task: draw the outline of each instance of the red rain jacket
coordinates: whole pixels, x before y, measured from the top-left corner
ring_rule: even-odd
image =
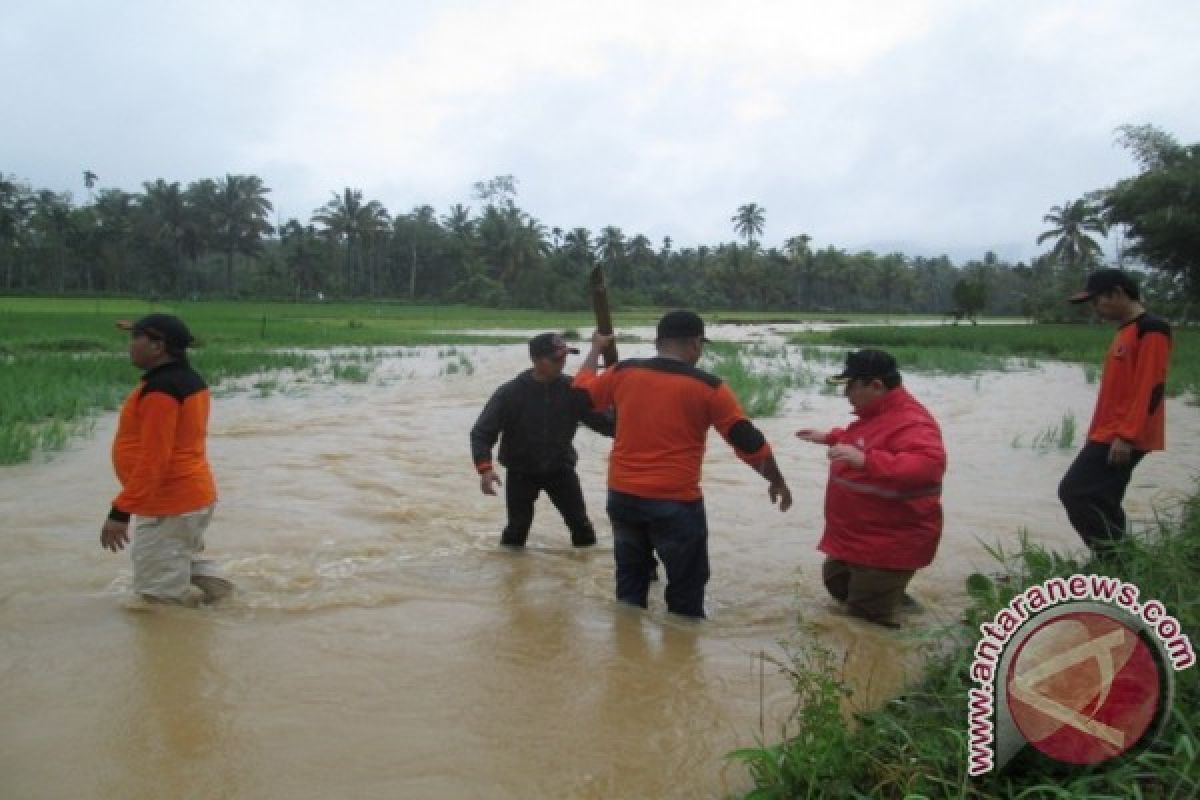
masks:
[[[866,452],[862,470],[842,462],[832,462],[826,492],[825,513],[826,525],[819,549],[830,557],[858,565],[897,570],[914,570],[932,563],[942,531],[941,483],[947,464],[939,427],[927,410],[901,386],[890,390],[874,404],[856,413],[860,417],[844,429],[832,430],[827,444],[853,444]]]

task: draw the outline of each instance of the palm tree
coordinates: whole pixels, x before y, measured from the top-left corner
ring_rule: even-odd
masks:
[[[616,226],[606,226],[596,238],[595,248],[606,271],[612,277],[613,285],[627,287],[628,285],[623,267],[625,260],[625,240],[623,232]]]
[[[169,252],[170,272],[165,283],[168,290],[180,289],[180,278],[182,274],[182,260],[188,235],[189,216],[184,194],[178,182],[168,183],[161,178],[153,182],[143,182],[144,193],[139,200],[142,228],[151,242],[161,246]]]
[[[402,219],[397,217],[396,231],[398,236],[403,235],[407,237],[410,260],[409,284],[408,291],[410,299],[415,298],[416,280],[418,265],[417,253],[419,248],[426,251],[427,261],[432,261],[431,253],[434,244],[442,234],[442,230],[438,225],[433,208],[427,204],[414,208],[412,212]]]
[[[442,227],[460,239],[468,239],[475,234],[475,221],[470,218],[470,208],[464,206],[460,203],[452,206],[447,214],[442,217]]]
[[[1037,237],[1038,245],[1050,239],[1055,239],[1052,254],[1059,262],[1064,264],[1073,272],[1089,264],[1094,264],[1102,253],[1102,247],[1089,235],[1089,231],[1105,236],[1107,229],[1099,209],[1091,205],[1083,197],[1059,206],[1053,206],[1042,220],[1052,226]]]
[[[810,246],[811,236],[804,233],[787,239],[785,243],[785,249],[799,276],[800,290],[799,303],[803,304],[811,298],[814,273],[813,267],[814,261],[813,254]]]
[[[752,202],[739,207],[735,215],[730,219],[734,224],[734,229],[737,234],[746,238],[748,247],[755,243],[755,236],[762,234],[765,221],[765,209]]]
[[[68,237],[70,232],[71,214],[70,194],[66,193],[57,193],[47,189],[41,189],[35,194],[31,224],[32,229],[36,232],[53,270],[53,276],[59,291],[65,291],[67,272],[67,259],[69,254]]]
[[[323,232],[330,241],[345,244],[344,271],[344,290],[351,293],[361,290],[365,272],[368,291],[374,292],[374,270],[369,270],[364,261],[364,247],[370,247],[374,238],[390,224],[390,216],[379,201],[363,202],[362,190],[346,187],[341,195],[335,194],[327,204],[313,214],[312,221],[323,226]]]
[[[590,262],[593,255],[590,230],[583,227],[577,227],[566,233],[564,240],[564,248],[580,265],[587,266]]]
[[[85,187],[89,193],[89,201],[93,200],[92,190],[93,190],[98,180],[98,176],[92,170],[85,170],[83,173]]]
[[[15,178],[7,178],[0,172],[0,254],[4,254],[5,273],[4,288],[13,289],[16,275],[16,269],[20,260],[17,256],[20,247],[28,232],[28,224],[34,210],[34,197],[30,187],[17,182]]]
[[[284,262],[289,269],[293,280],[295,297],[298,301],[304,295],[317,291],[320,287],[320,241],[313,225],[302,225],[298,219],[291,218],[279,229],[280,241],[284,254]]]
[[[134,195],[118,189],[106,189],[99,192],[93,207],[96,216],[97,242],[104,268],[105,286],[109,291],[121,291],[124,270],[130,260],[128,252],[132,229],[135,221],[136,199]]]
[[[255,258],[262,250],[262,237],[273,230],[268,221],[268,213],[274,209],[266,195],[270,190],[264,186],[261,178],[253,175],[227,175],[199,193],[203,203],[208,206],[204,211],[213,232],[213,240],[226,258],[226,291],[231,296],[235,294],[234,261],[236,254]]]
[[[494,277],[510,290],[516,283],[518,276],[533,269],[549,252],[549,245],[545,238],[546,231],[543,225],[514,206],[510,207],[498,207],[493,205],[486,208],[480,224],[480,241],[485,260],[494,272]]]

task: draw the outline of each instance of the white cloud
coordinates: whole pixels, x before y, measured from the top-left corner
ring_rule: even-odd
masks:
[[[1112,128],[1126,122],[1159,124],[1188,142],[1200,138],[1199,56],[1200,20],[1190,0],[1150,3],[1125,0],[850,2],[540,2],[536,0],[429,2],[125,2],[119,6],[61,1],[0,8],[0,67],[22,79],[12,82],[0,168],[51,188],[76,188],[83,168],[97,170],[103,184],[132,189],[157,176],[186,181],[231,172],[255,172],[265,179],[281,214],[304,217],[344,186],[358,187],[399,214],[419,203],[471,202],[470,184],[498,173],[518,176],[521,206],[551,226],[599,228],[607,224],[691,244],[732,238],[728,218],[740,203],[755,201],[767,208],[767,244],[807,231],[819,243],[855,248],[902,241],[925,254],[979,255],[988,248],[1028,259],[1045,209],[1128,174],[1133,162],[1112,144]]]

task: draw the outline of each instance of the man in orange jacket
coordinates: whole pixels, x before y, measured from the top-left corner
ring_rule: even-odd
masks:
[[[1134,469],[1148,452],[1165,448],[1165,411],[1164,392],[1171,346],[1171,328],[1165,320],[1146,312],[1140,301],[1139,287],[1129,274],[1117,269],[1102,269],[1089,274],[1085,288],[1068,299],[1073,303],[1090,302],[1100,318],[1117,324],[1118,329],[1107,354],[1095,408],[1085,444],[1059,485],[1058,494],[1072,525],[1094,553],[1103,554],[1125,535],[1126,518],[1121,505]]]
[[[206,455],[206,439],[211,395],[203,379],[188,363],[186,351],[193,339],[184,322],[170,314],[150,314],[133,323],[119,322],[117,326],[131,332],[129,351],[132,364],[146,372],[123,405],[111,455],[121,488],[101,529],[101,546],[117,553],[130,542],[130,520],[137,516],[132,547],[133,591],[152,602],[187,603],[194,584],[210,603],[231,593],[233,586],[212,562],[198,558],[216,501],[216,489]]]
[[[649,584],[654,577],[656,552],[666,571],[667,583],[664,595],[669,612],[690,617],[703,618],[705,587],[709,577],[706,516],[700,482],[708,429],[715,428],[741,459],[768,481],[768,498],[786,512],[793,499],[765,437],[744,414],[734,394],[720,378],[696,368],[705,344],[703,320],[692,311],[679,310],[666,313],[657,325],[656,358],[625,360],[598,374],[599,357],[614,337],[596,333],[585,361],[574,379],[574,385],[586,389],[596,410],[616,410],[615,440],[609,463],[607,510],[613,527],[617,601],[646,608]]]
[[[907,598],[905,590],[916,570],[931,564],[941,538],[943,519],[940,495],[946,460],[939,426],[926,409],[904,388],[894,357],[884,351],[865,349],[847,354],[844,371],[829,382],[845,384],[845,393],[858,419],[843,428],[821,431],[803,428],[795,435],[806,441],[827,446],[830,469],[825,502],[825,530],[818,548],[827,555],[822,569],[825,586],[834,598],[847,604],[850,613],[886,627],[896,627],[895,611]]]

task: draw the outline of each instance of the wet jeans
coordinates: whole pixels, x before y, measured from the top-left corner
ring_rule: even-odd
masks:
[[[544,490],[560,513],[570,531],[573,544],[579,548],[596,544],[596,535],[586,511],[585,503],[576,471],[570,467],[559,471],[544,473],[525,473],[509,469],[506,474],[505,491],[508,521],[501,540],[504,545],[521,546],[525,544],[534,516],[534,504],[540,492]]]
[[[710,575],[707,547],[707,525],[703,500],[688,502],[648,499],[609,490],[607,508],[613,531],[616,568],[616,592],[618,601],[645,608],[656,552],[666,572],[667,583],[664,595],[668,610],[684,616],[703,618],[705,586]]]
[[[1126,516],[1122,508],[1123,499],[1134,469],[1145,455],[1145,451],[1133,451],[1130,460],[1122,465],[1112,465],[1107,462],[1110,446],[1106,443],[1088,441],[1084,446],[1062,479],[1058,489],[1058,494],[1072,525],[1093,552],[1102,553],[1126,533]]]

